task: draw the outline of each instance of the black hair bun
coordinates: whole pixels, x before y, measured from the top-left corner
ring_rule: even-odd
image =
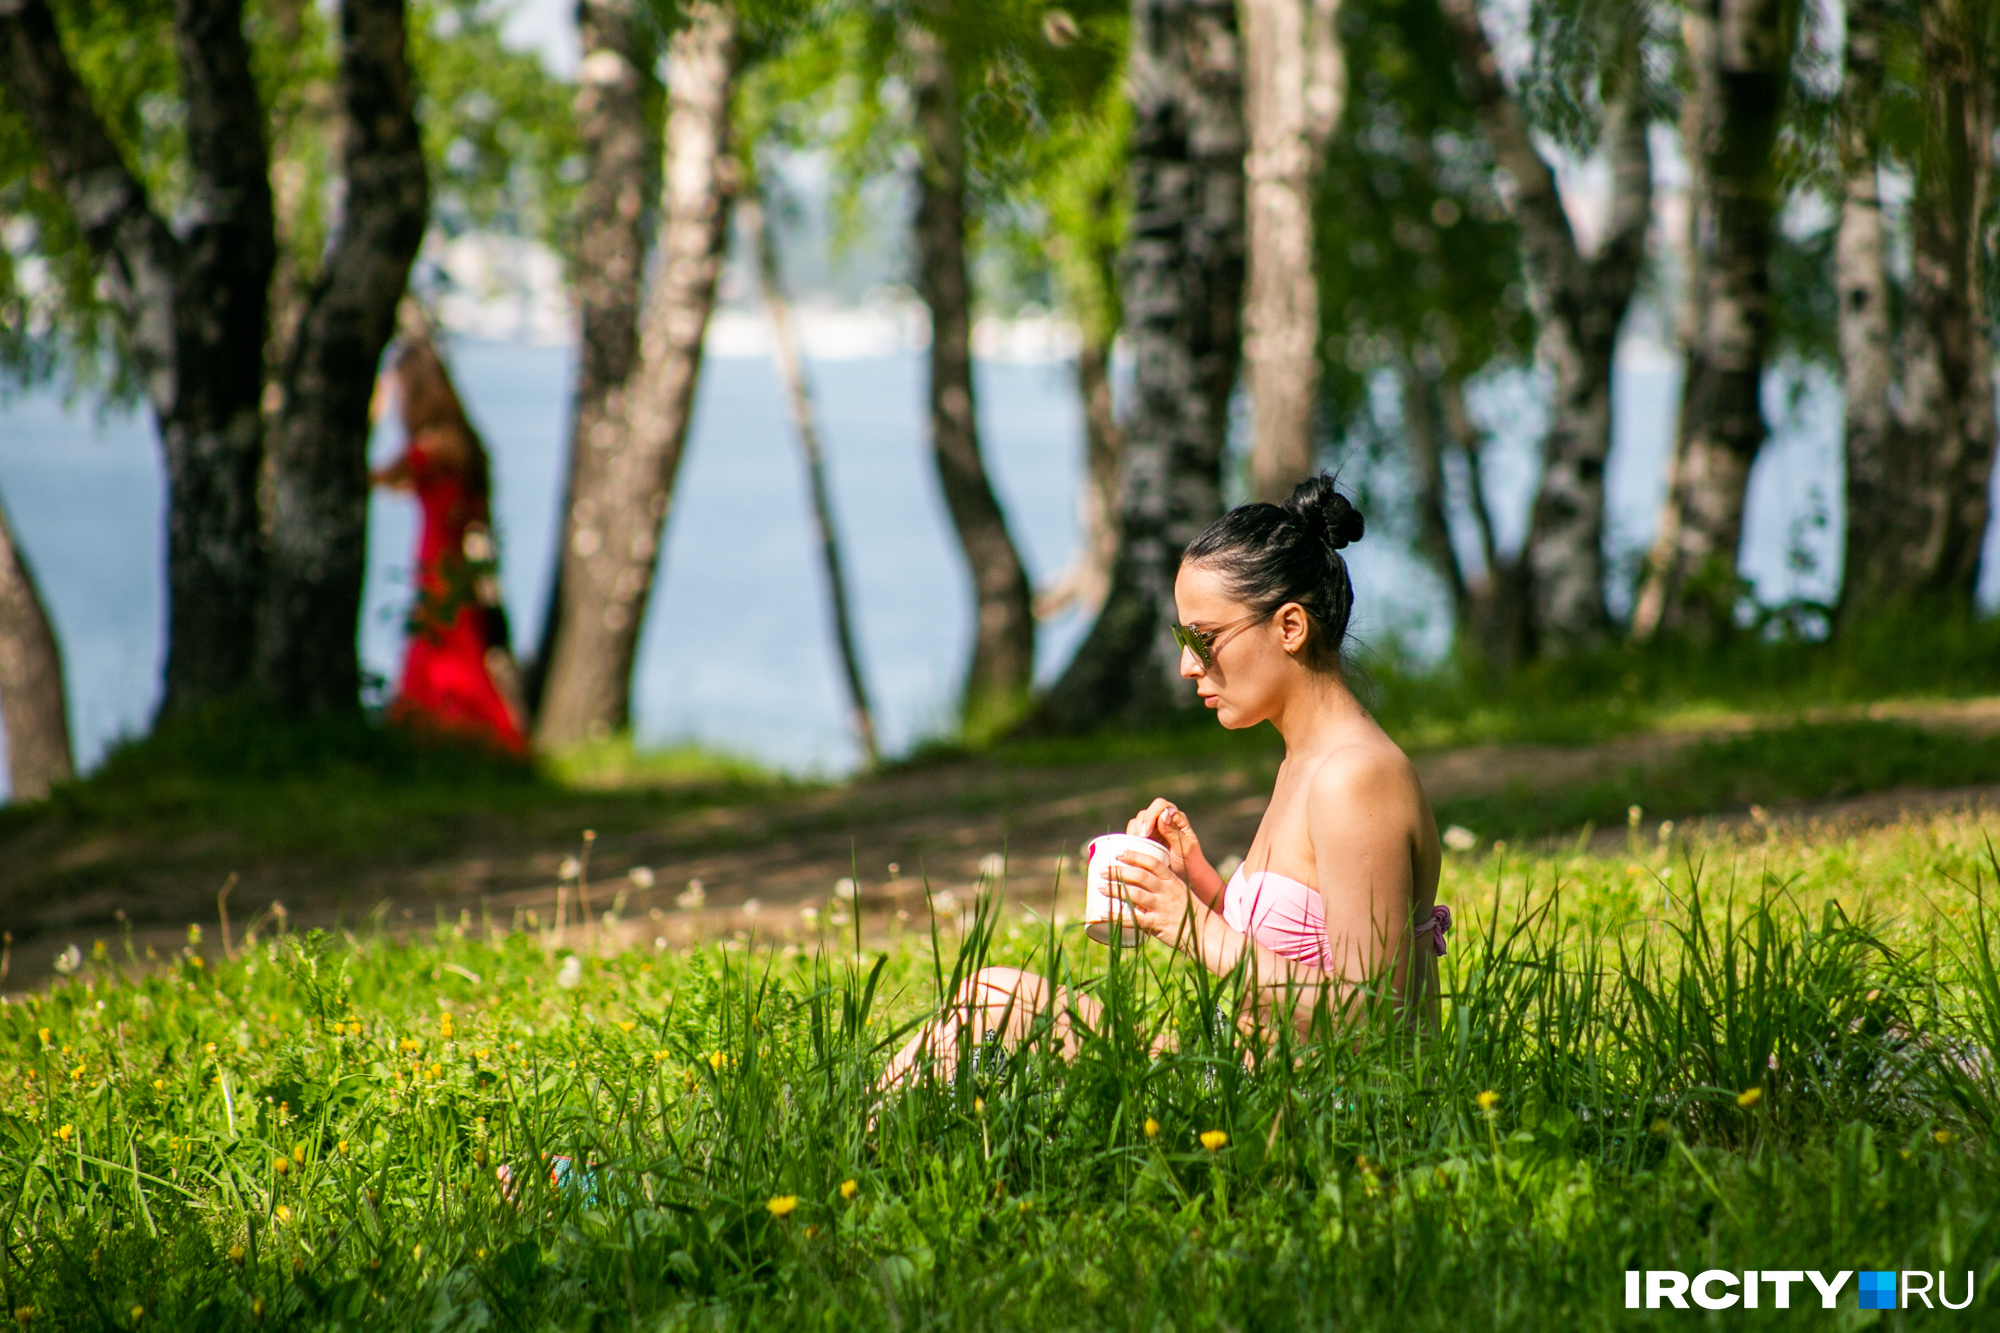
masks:
[[[1365,531],[1364,515],[1337,489],[1333,478],[1323,473],[1307,478],[1294,489],[1284,506],[1286,511],[1322,540],[1330,552],[1336,552],[1361,539]]]

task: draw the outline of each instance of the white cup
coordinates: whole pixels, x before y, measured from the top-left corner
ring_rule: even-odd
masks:
[[[1151,839],[1127,834],[1107,834],[1095,838],[1087,845],[1085,933],[1093,941],[1108,945],[1114,927],[1121,927],[1120,942],[1125,947],[1135,947],[1141,940],[1140,932],[1129,920],[1129,905],[1108,891],[1114,862],[1122,855],[1132,853],[1155,860],[1164,871],[1167,865],[1165,846]]]

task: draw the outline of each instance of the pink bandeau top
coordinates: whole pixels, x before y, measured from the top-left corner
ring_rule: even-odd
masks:
[[[1322,971],[1334,970],[1326,935],[1324,913],[1319,892],[1300,881],[1272,871],[1246,872],[1240,865],[1225,888],[1222,914],[1226,923],[1283,957]],[[1451,924],[1450,908],[1438,904],[1415,933],[1428,936],[1437,956],[1446,954],[1446,936]]]

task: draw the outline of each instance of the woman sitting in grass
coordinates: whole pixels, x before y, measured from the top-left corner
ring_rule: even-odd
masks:
[[[1284,1014],[1303,1032],[1320,1006],[1347,1016],[1387,1001],[1412,1021],[1436,1013],[1436,957],[1444,953],[1450,911],[1434,904],[1441,856],[1435,822],[1412,763],[1356,699],[1343,677],[1341,652],[1354,600],[1342,548],[1363,536],[1363,517],[1323,474],[1300,484],[1282,507],[1258,502],[1231,510],[1187,546],[1174,584],[1181,674],[1227,729],[1271,722],[1286,743],[1272,797],[1243,865],[1226,884],[1212,866],[1184,812],[1158,798],[1129,822],[1126,832],[1163,843],[1163,860],[1126,853],[1112,866],[1113,895],[1123,899],[1137,928],[1221,975],[1243,973],[1247,1026]],[[1076,1052],[1078,1026],[1095,1030],[1102,1011],[1096,1000],[1017,969],[989,967],[965,982],[950,1011],[914,1036],[884,1071],[885,1086],[907,1082],[927,1057],[942,1074],[954,1066],[962,1041],[1018,1043],[1046,1011],[1066,1056]]]

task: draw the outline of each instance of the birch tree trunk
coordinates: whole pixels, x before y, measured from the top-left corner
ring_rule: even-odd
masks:
[[[1902,502],[1904,459],[1900,450],[1890,396],[1896,373],[1879,172],[1879,140],[1876,123],[1884,76],[1883,47],[1887,17],[1884,0],[1850,0],[1846,7],[1846,42],[1838,135],[1842,170],[1842,206],[1835,252],[1835,277],[1839,295],[1839,342],[1844,376],[1845,544],[1841,598],[1843,619],[1862,611],[1875,611],[1911,584],[1899,561],[1909,544],[1898,537],[1909,516]]]
[[[1582,255],[1552,173],[1533,145],[1525,115],[1505,83],[1478,17],[1476,0],[1439,0],[1457,44],[1459,69],[1483,132],[1512,185],[1510,207],[1520,227],[1530,303],[1538,324],[1537,355],[1554,383],[1550,427],[1544,446],[1544,476],[1533,507],[1523,556],[1528,615],[1524,641],[1535,652],[1564,652],[1599,642],[1610,626],[1604,595],[1604,469],[1610,446],[1612,362],[1617,336],[1643,265],[1651,201],[1651,169],[1646,116],[1639,98],[1636,35],[1626,36],[1627,48],[1607,95],[1602,144],[1611,165],[1612,195],[1608,232],[1594,257]]]
[[[1964,0],[1941,0],[1921,13],[1926,126],[1911,211],[1912,268],[1899,343],[1890,328],[1874,119],[1883,79],[1883,46],[1888,18],[1878,0],[1850,3],[1841,132],[1845,183],[1838,260],[1842,308],[1842,351],[1847,380],[1847,534],[1840,621],[1848,628],[1922,599],[1959,614],[1970,611],[1988,517],[1987,491],[1995,448],[1990,333],[1984,308],[1985,256],[1979,233],[1991,179],[1992,93],[1979,17]]]
[[[567,551],[575,536],[566,519],[574,513],[577,478],[588,472],[593,454],[618,436],[624,412],[624,396],[638,362],[646,251],[647,201],[659,187],[660,142],[649,112],[654,50],[631,0],[580,0],[577,17],[582,56],[573,106],[586,167],[576,206],[576,248],[571,281],[579,312],[580,333],[563,509],[566,520],[537,649],[526,673],[530,708],[538,710],[564,617]]]
[[[1682,271],[1683,294],[1676,321],[1676,334],[1685,367],[1692,361],[1706,325],[1710,291],[1708,261],[1713,250],[1714,206],[1705,148],[1720,114],[1720,84],[1714,49],[1717,38],[1713,12],[1698,5],[1682,8],[1683,43],[1693,86],[1682,98],[1679,131],[1688,174],[1686,227],[1678,242]],[[1630,637],[1635,642],[1647,642],[1656,634],[1663,614],[1669,579],[1680,540],[1680,508],[1676,501],[1688,442],[1685,417],[1676,432],[1654,538],[1645,561],[1635,598]]]
[[[975,607],[974,645],[963,691],[961,716],[968,735],[985,736],[1011,723],[1025,707],[1033,680],[1035,620],[1029,580],[986,472],[978,435],[971,357],[971,288],[966,259],[965,148],[958,92],[944,41],[933,29],[917,21],[904,34],[919,143],[918,204],[914,227],[918,288],[931,316],[928,407],[932,451],[946,502],[972,578]]]
[[[1713,636],[1729,627],[1739,586],[1737,567],[1748,473],[1767,434],[1759,397],[1771,330],[1769,259],[1779,198],[1774,150],[1789,73],[1796,0],[1698,0],[1699,21],[1711,26],[1715,113],[1703,118],[1704,142],[1689,145],[1690,156],[1700,153],[1714,223],[1704,258],[1700,317],[1684,380],[1677,473],[1671,494],[1673,546],[1655,568],[1658,582],[1641,638],[1661,629]]]
[[[1444,580],[1453,603],[1456,653],[1467,666],[1503,675],[1521,664],[1529,653],[1529,588],[1525,549],[1508,559],[1499,555],[1481,473],[1481,440],[1463,398],[1463,384],[1449,372],[1434,377],[1406,361],[1401,368],[1404,430],[1411,457],[1418,524],[1418,547]],[[1465,472],[1468,505],[1478,538],[1479,567],[1470,569],[1460,560],[1453,537],[1446,462],[1455,455]]]
[[[1075,374],[1084,416],[1086,477],[1079,498],[1080,551],[1071,567],[1036,600],[1036,615],[1047,619],[1074,604],[1091,616],[1100,611],[1109,592],[1119,537],[1119,497],[1126,437],[1115,413],[1111,369],[1113,339],[1093,336],[1087,329],[1079,347]]]
[[[1088,637],[1041,707],[1037,725],[1070,733],[1156,719],[1194,702],[1178,672],[1179,654],[1166,630],[1177,619],[1172,596],[1173,581],[1184,546],[1222,511],[1221,472],[1229,396],[1238,370],[1245,253],[1241,50],[1232,0],[1133,0],[1129,76],[1134,113],[1130,183],[1133,207],[1122,277],[1125,336],[1135,359],[1120,507],[1121,534],[1109,595]]]
[[[259,625],[258,674],[262,690],[290,714],[358,709],[360,677],[356,634],[366,559],[368,409],[380,358],[395,329],[397,310],[428,220],[428,182],[415,113],[416,92],[407,60],[404,0],[342,0],[342,61],[339,79],[345,194],[334,242],[308,295],[284,373],[278,428],[272,440],[272,504],[267,587]]]
[[[789,300],[783,287],[777,251],[760,190],[748,188],[738,206],[745,233],[752,239],[767,313],[773,334],[774,359],[787,395],[789,412],[805,469],[821,559],[828,586],[835,642],[849,699],[850,721],[869,768],[880,763],[880,752],[849,606],[848,588],[825,460]]]
[[[1252,485],[1257,499],[1280,504],[1312,469],[1315,454],[1313,428],[1319,377],[1319,315],[1312,199],[1323,144],[1339,118],[1346,85],[1343,54],[1334,31],[1340,0],[1241,0],[1239,9],[1244,51],[1244,111],[1249,143],[1245,165],[1248,261],[1243,350],[1253,423]]]
[[[1418,525],[1416,548],[1445,582],[1452,604],[1459,642],[1465,641],[1470,621],[1471,581],[1462,567],[1453,542],[1445,471],[1446,441],[1444,424],[1434,381],[1407,360],[1400,365],[1403,432],[1412,466],[1413,499]]]
[[[175,21],[187,140],[187,202],[178,231],[166,223],[113,143],[67,57],[47,0],[0,0],[0,79],[34,135],[43,158],[65,196],[106,290],[127,319],[137,371],[162,437],[168,493],[168,646],[163,713],[182,712],[240,691],[249,682],[261,563],[257,493],[262,437],[259,409],[268,284],[275,257],[264,118],[242,30],[241,0],[175,0]]]
[[[30,568],[15,542],[4,508],[0,506],[0,724],[4,727],[12,802],[45,798],[54,784],[69,781],[74,775],[63,673],[59,647]]]
[[[1119,535],[1119,491],[1126,437],[1116,415],[1110,368],[1118,329],[1116,247],[1096,235],[1057,235],[1050,240],[1049,252],[1080,333],[1075,375],[1085,428],[1085,482],[1079,493],[1079,523],[1082,539],[1072,564],[1036,597],[1035,613],[1045,620],[1074,605],[1094,617],[1108,595]],[[1109,185],[1094,200],[1094,212],[1107,216],[1116,205]]]
[[[606,417],[591,428],[573,466],[558,577],[560,602],[535,735],[538,745],[554,749],[608,736],[628,725],[631,675],[637,640],[656,573],[658,551],[686,439],[705,332],[724,255],[737,170],[730,153],[729,115],[739,58],[737,17],[731,5],[697,0],[670,44],[667,62],[669,108],[665,131],[661,233],[639,335],[638,362],[622,389],[606,395]]]
[[[1926,79],[1926,140],[1912,212],[1911,322],[1925,344],[1911,354],[1911,383],[1904,394],[1912,440],[1931,441],[1934,454],[1930,505],[1936,513],[1936,554],[1922,589],[1959,610],[1971,611],[1989,517],[1989,487],[1999,429],[1994,416],[1994,355],[1988,309],[1987,236],[1994,161],[1996,71],[1987,0],[1930,0],[1921,8],[1921,36]]]

